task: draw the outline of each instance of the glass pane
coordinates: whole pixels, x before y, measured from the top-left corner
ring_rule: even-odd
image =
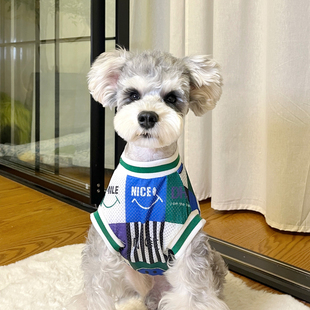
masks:
[[[55,167],[55,45],[54,43],[40,44],[40,70],[39,81],[40,93],[39,110],[36,112],[39,117],[39,123],[40,141],[39,145],[40,157],[40,170],[48,170],[54,173]],[[36,148],[35,148],[36,144],[33,142],[32,151],[35,157]],[[36,125],[34,122],[33,141],[35,141],[35,133]]]
[[[0,41],[1,43],[10,42],[11,40],[11,19],[12,11],[10,7],[11,4],[8,2],[4,1],[0,1],[1,14],[0,23],[1,27],[0,28]]]
[[[90,141],[90,97],[87,86],[87,81],[86,77],[89,70],[90,48],[90,42],[65,42],[60,44],[60,113],[59,124],[60,128],[59,149],[59,159],[62,167],[60,171],[61,174],[77,179],[81,181],[85,181],[85,173],[80,177],[73,173],[74,168],[81,171],[87,171],[80,168],[85,168],[89,169],[90,163],[89,149]]]
[[[84,195],[89,195],[90,172],[90,97],[87,87],[87,81],[86,77],[90,66],[90,1],[79,1],[75,0],[63,1],[25,1],[7,0],[0,3],[1,42],[0,49],[0,90],[1,94],[0,109],[0,163],[40,177],[65,187],[74,189]]]
[[[116,5],[115,0],[107,0],[106,3],[106,15],[105,13],[106,22],[105,20],[106,28],[105,32],[106,38],[114,38],[115,36],[115,18],[116,20],[115,13],[115,9]]]
[[[9,40],[6,42],[14,42],[33,41],[35,38],[35,28],[34,26],[36,21],[35,6],[35,1],[11,1],[11,5],[8,9],[8,13],[10,13],[10,28],[11,28]]]
[[[108,185],[114,169],[115,169],[115,151],[114,153],[115,147],[115,134],[113,122],[114,117],[115,113],[114,109],[110,110],[109,108],[105,108],[105,142],[104,140],[105,146],[105,183],[104,185],[106,189]],[[115,40],[106,40],[105,45],[105,47],[106,51],[110,51],[115,49]],[[111,1],[115,5],[115,1]]]
[[[6,0],[0,2],[0,164],[40,178],[89,197],[90,181],[90,97],[87,87],[87,76],[90,66],[90,0],[46,0]],[[106,110],[105,124],[106,128],[105,145],[105,174],[109,175],[114,168],[114,136],[113,121],[114,111]],[[115,49],[115,0],[106,0],[106,34],[109,38],[106,42],[106,50]]]
[[[54,0],[50,0],[48,1],[40,1],[40,39],[43,40],[51,40],[55,38],[55,29],[54,25],[55,21],[55,2]]]
[[[106,40],[105,45],[105,49],[106,51],[110,51],[115,49],[115,40]]]
[[[59,1],[59,8],[60,30],[60,38],[81,37],[86,36],[90,36],[90,0],[67,0],[65,1]]]
[[[13,161],[19,163],[24,153],[28,151],[30,147],[31,137],[32,111],[33,107],[32,92],[33,88],[34,70],[34,44],[25,44],[21,45],[9,45],[1,48],[1,80],[0,87],[1,91],[0,112],[0,156],[11,159]]]
[[[42,44],[40,47],[40,112],[40,140],[49,140],[54,138],[55,130],[55,65],[55,44]],[[43,150],[41,147],[41,153]]]

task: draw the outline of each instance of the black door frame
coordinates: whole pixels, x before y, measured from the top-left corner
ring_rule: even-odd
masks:
[[[104,123],[105,117],[105,109],[91,97],[91,160],[90,185],[90,196],[91,204],[98,206],[103,198],[104,194],[104,179],[105,145],[104,147],[105,129]],[[91,63],[102,53],[105,52],[105,1],[99,0],[92,0],[91,19]],[[116,0],[116,32],[115,41],[116,45],[129,49],[129,14],[130,0]],[[115,166],[119,161],[119,159],[124,147],[125,143],[118,135],[115,135]]]

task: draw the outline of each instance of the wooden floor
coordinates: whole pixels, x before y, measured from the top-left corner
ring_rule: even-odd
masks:
[[[201,202],[202,216],[208,221],[205,226],[205,230],[209,235],[231,243],[292,265],[305,270],[310,271],[310,234],[295,233],[283,232],[268,226],[265,221],[264,216],[256,212],[248,211],[216,211],[212,209],[210,200]]]
[[[47,250],[61,246],[85,242],[87,231],[90,224],[89,214],[86,212],[52,198],[34,190],[0,176],[0,265],[6,265]],[[237,231],[230,226],[235,215],[220,214],[210,208],[210,201],[201,202],[202,214],[207,220],[206,230],[210,235],[221,236],[230,240],[228,237],[233,235],[242,242],[247,242],[245,237],[241,236],[242,225]],[[262,289],[277,293],[277,292],[258,283],[240,276],[250,287],[261,290]],[[305,267],[303,260],[294,255],[286,255]],[[220,215],[224,215],[222,224],[220,224]],[[259,250],[263,247],[263,243]]]
[[[87,230],[90,224],[89,214],[76,208],[45,195],[41,193],[0,176],[0,265],[4,265],[12,263],[32,255],[38,253],[57,247],[84,242]]]

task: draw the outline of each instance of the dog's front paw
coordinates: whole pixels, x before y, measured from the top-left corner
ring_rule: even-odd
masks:
[[[116,307],[117,310],[147,310],[147,308],[144,303],[143,300],[135,298],[132,298],[125,301],[122,301],[117,304]]]

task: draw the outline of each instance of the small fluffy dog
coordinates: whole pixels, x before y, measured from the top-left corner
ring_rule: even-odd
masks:
[[[200,216],[199,206],[193,192],[189,179],[178,154],[177,141],[182,132],[183,118],[190,109],[198,116],[214,108],[221,95],[221,78],[217,64],[205,56],[197,56],[178,59],[167,53],[156,51],[134,53],[119,49],[101,54],[93,64],[89,74],[89,89],[94,99],[106,107],[117,108],[114,124],[115,130],[127,143],[119,164],[111,180],[104,198],[97,211],[91,215],[92,223],[83,255],[84,287],[87,300],[87,309],[92,310],[104,309],[109,310],[116,309],[116,303],[126,305],[127,300],[131,300],[126,309],[135,309],[139,307],[132,300],[140,300],[147,309],[187,310],[194,309],[229,309],[221,299],[221,292],[225,276],[227,272],[225,264],[219,254],[210,248],[207,235],[201,230],[205,222]]]

